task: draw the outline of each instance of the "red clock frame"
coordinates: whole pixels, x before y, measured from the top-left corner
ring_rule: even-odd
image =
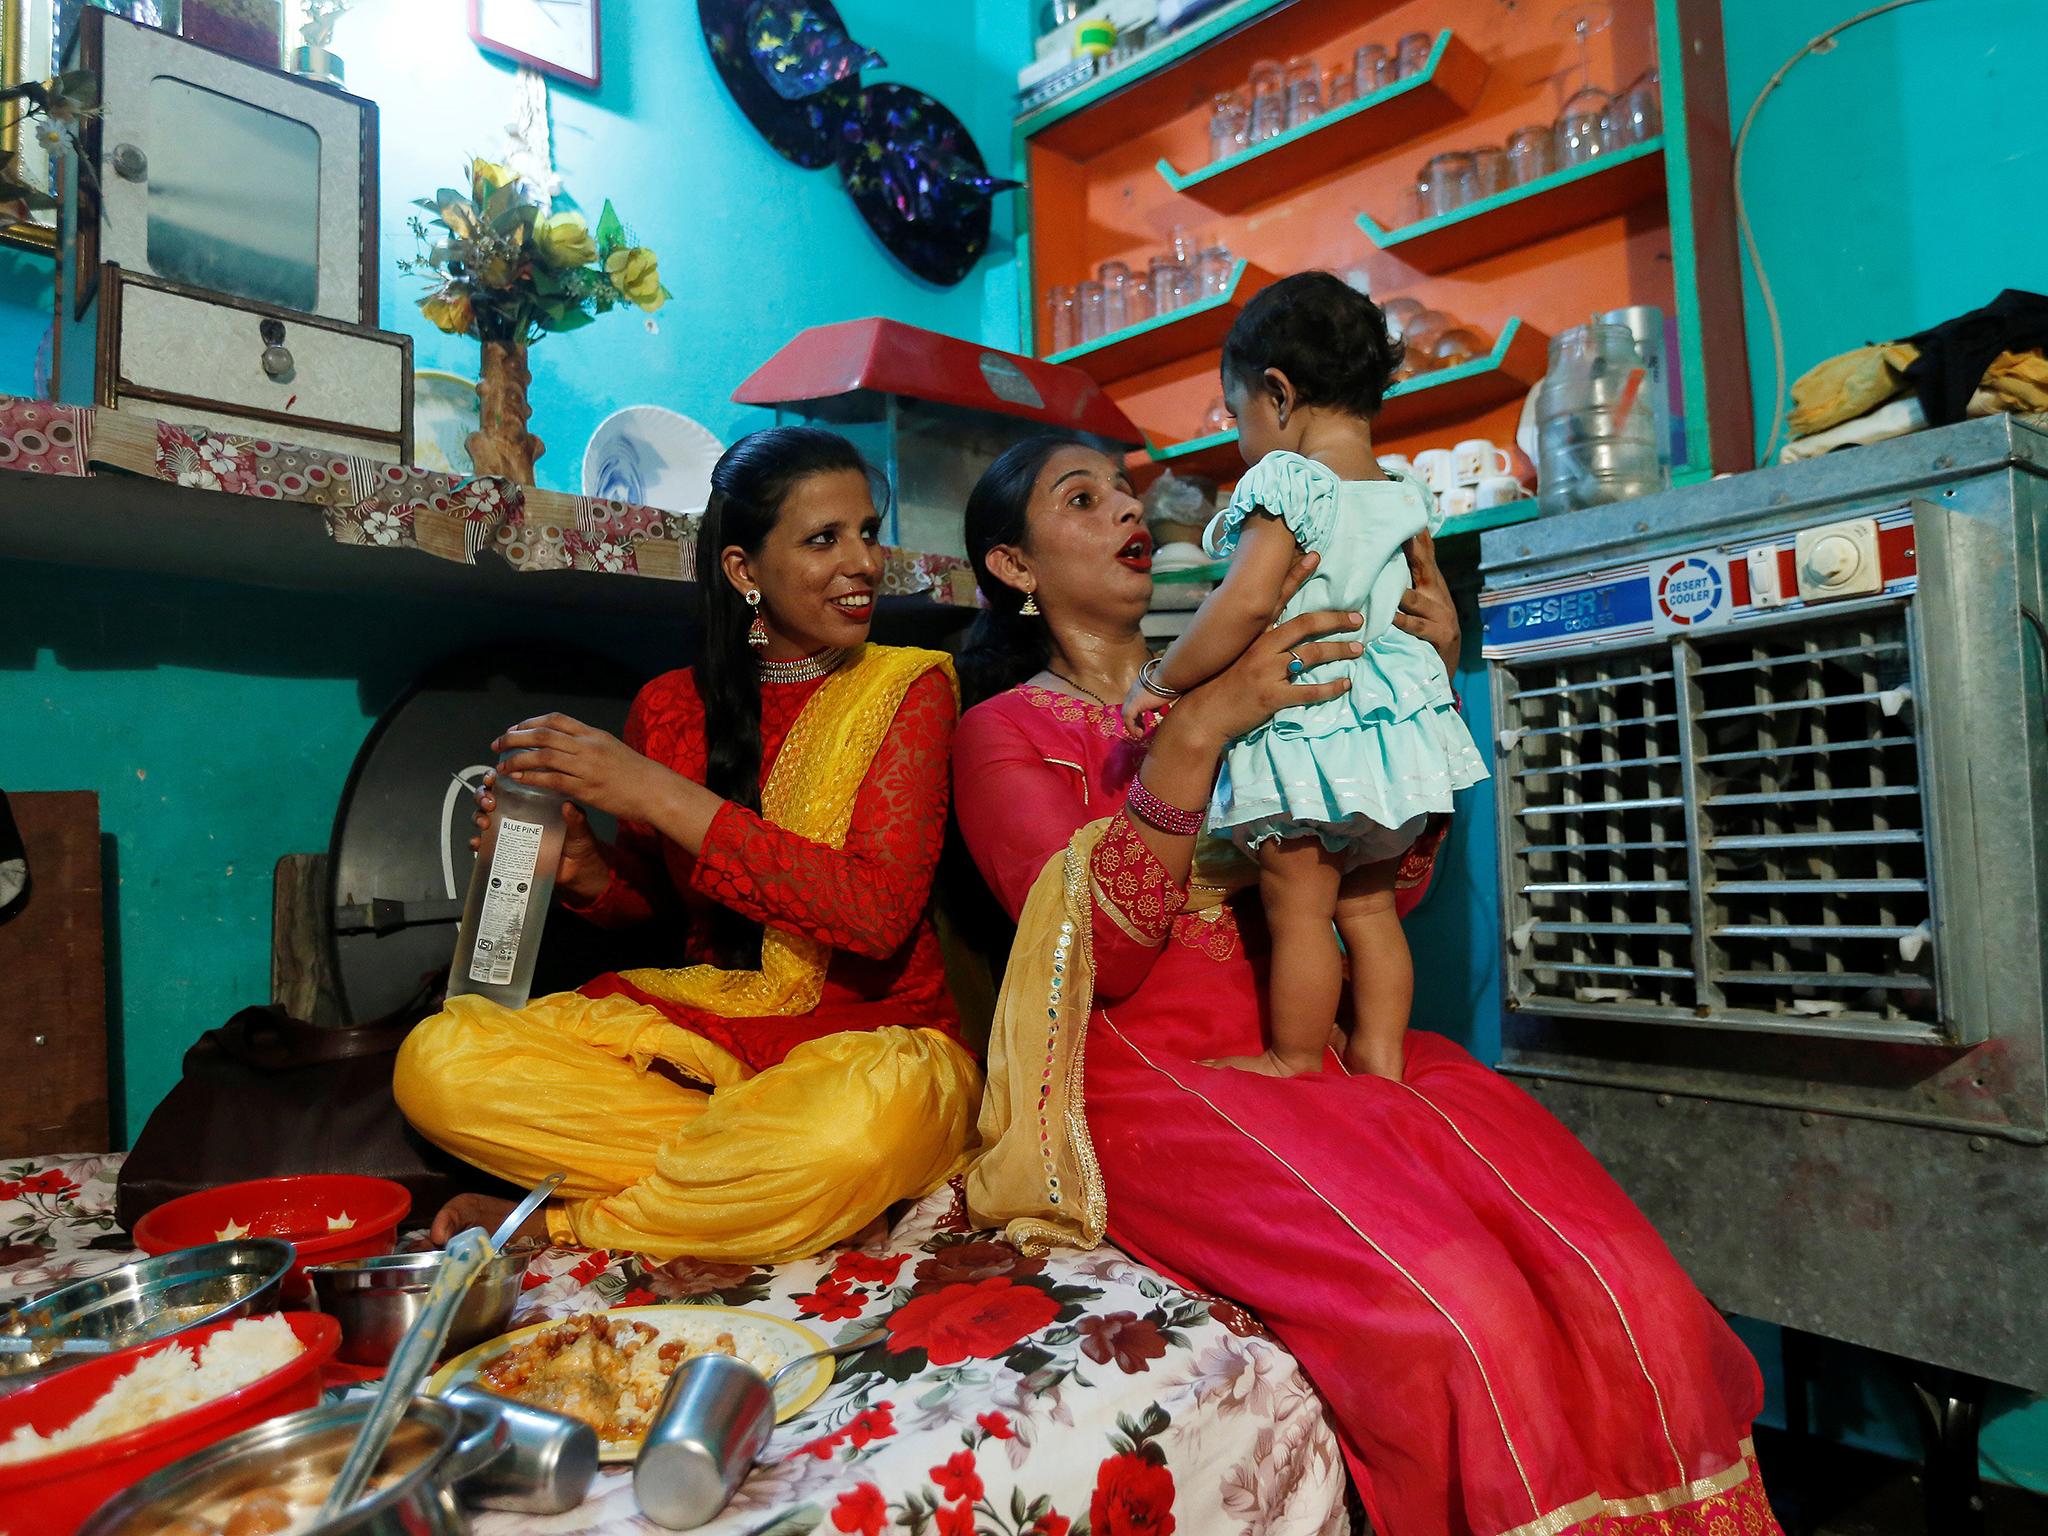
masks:
[[[602,65],[601,0],[593,0],[591,8],[591,31],[593,72],[587,76],[555,63],[538,58],[487,36],[482,30],[480,14],[481,0],[468,0],[468,34],[472,42],[480,48],[517,61],[551,76],[593,89],[600,86]]]

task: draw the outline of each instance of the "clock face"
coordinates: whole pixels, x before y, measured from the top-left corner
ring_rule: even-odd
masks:
[[[470,37],[481,48],[503,54],[551,74],[593,87],[599,83],[600,63],[598,0],[470,0]]]

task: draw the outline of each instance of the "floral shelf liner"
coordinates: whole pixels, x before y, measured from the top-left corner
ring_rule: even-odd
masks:
[[[1333,1433],[1297,1362],[1240,1308],[1179,1288],[1111,1247],[1031,1258],[989,1233],[971,1230],[955,1185],[920,1201],[880,1240],[769,1268],[679,1260],[657,1264],[626,1253],[549,1249],[530,1261],[512,1326],[604,1307],[676,1302],[749,1307],[803,1322],[835,1341],[883,1325],[886,1341],[843,1361],[826,1395],[776,1433],[752,1476],[706,1536],[1234,1536],[1343,1536],[1346,1477]],[[111,1210],[121,1154],[0,1160],[0,1302],[18,1300],[128,1260],[132,1251],[86,1247],[116,1230]],[[628,1468],[605,1470],[580,1509],[550,1518],[488,1511],[472,1517],[477,1536],[660,1536],[636,1508]]]
[[[237,433],[170,423],[128,411],[75,407],[0,395],[0,469],[74,477],[121,470],[196,489],[317,507],[336,543],[422,551],[457,563],[474,564],[486,549],[520,571],[570,569],[686,580],[692,570],[698,517],[618,501],[550,493],[486,475],[468,478]],[[940,601],[970,602],[972,585],[967,564],[956,557],[887,549],[882,588],[885,597],[930,592]]]

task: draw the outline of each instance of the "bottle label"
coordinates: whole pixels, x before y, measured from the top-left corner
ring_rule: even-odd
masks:
[[[471,981],[504,986],[512,981],[544,831],[540,823],[499,818],[487,889],[478,921],[469,972]]]

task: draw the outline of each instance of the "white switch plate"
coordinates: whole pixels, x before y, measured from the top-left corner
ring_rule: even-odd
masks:
[[[1785,600],[1780,581],[1779,550],[1772,546],[1751,548],[1746,555],[1751,606],[1758,608],[1773,608],[1782,605]]]
[[[1884,583],[1879,563],[1877,527],[1874,518],[1862,518],[1800,531],[1796,537],[1795,559],[1799,596],[1808,600],[1823,600],[1880,593]]]

